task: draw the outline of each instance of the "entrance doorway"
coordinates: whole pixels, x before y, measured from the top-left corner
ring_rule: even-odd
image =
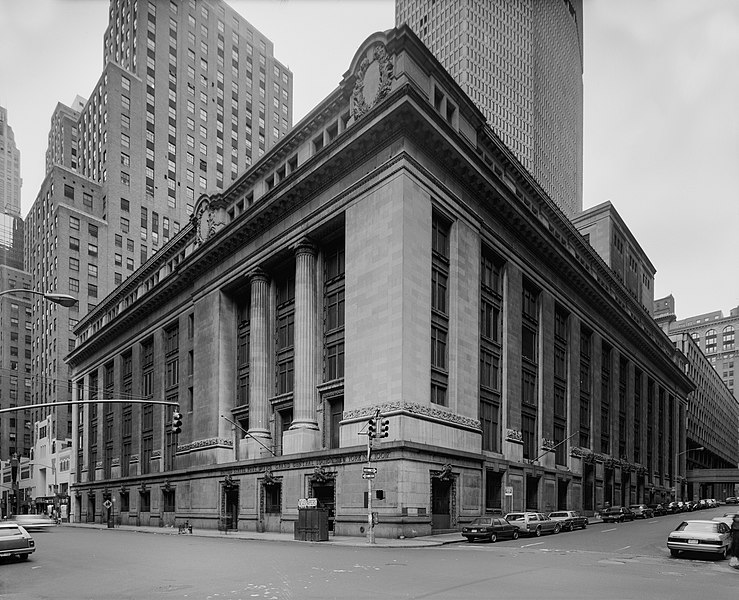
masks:
[[[557,483],[557,510],[567,510],[568,508],[567,495],[568,497],[568,487],[569,481],[567,480],[559,479]]]
[[[332,478],[322,482],[316,482],[312,483],[312,497],[317,498],[319,508],[327,509],[328,513],[328,531],[334,531],[335,505],[335,483]]]
[[[452,529],[451,508],[452,486],[453,481],[449,479],[441,479],[436,477],[432,479],[431,493],[432,497],[432,530],[439,530]]]
[[[583,482],[582,491],[583,489],[582,506],[583,510],[590,511],[594,511],[594,468],[592,463],[583,463]]]
[[[526,503],[524,508],[527,510],[539,511],[538,490],[539,482],[540,478],[537,476],[531,476],[527,475],[526,480]]]
[[[95,523],[95,513],[96,509],[95,494],[88,494],[88,503],[86,521],[89,523]]]
[[[223,489],[222,510],[223,528],[227,530],[237,530],[239,517],[239,489],[238,485],[224,485]]]

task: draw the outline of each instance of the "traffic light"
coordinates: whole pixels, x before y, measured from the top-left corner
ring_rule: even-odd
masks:
[[[380,429],[378,437],[388,437],[389,433],[388,434],[389,426],[389,420],[386,418],[382,418],[380,422]]]
[[[175,411],[172,416],[172,432],[178,435],[181,431],[182,423],[182,415],[179,411]]]
[[[368,435],[371,439],[372,438],[376,437],[377,433],[376,424],[376,419],[374,418],[370,418],[368,422]]]

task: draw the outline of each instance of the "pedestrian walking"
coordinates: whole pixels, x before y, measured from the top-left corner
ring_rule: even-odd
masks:
[[[729,565],[735,568],[739,569],[739,513],[735,513],[732,520],[731,526],[732,540],[730,550],[731,558],[729,562]]]

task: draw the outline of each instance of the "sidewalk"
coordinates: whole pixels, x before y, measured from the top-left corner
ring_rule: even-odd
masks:
[[[164,535],[176,535],[218,538],[225,538],[247,540],[262,540],[301,543],[363,547],[372,546],[376,547],[413,548],[431,547],[466,542],[460,532],[456,532],[411,538],[393,539],[376,537],[374,544],[369,544],[366,537],[338,536],[329,535],[328,541],[318,542],[310,542],[295,540],[293,533],[262,532],[248,531],[230,531],[226,534],[222,531],[205,529],[194,529],[192,534],[179,534],[177,528],[171,527],[161,527],[121,525],[114,528],[115,530]],[[107,524],[91,523],[65,523],[60,527],[73,527],[95,529],[108,529]]]
[[[374,544],[369,544],[365,536],[337,536],[329,535],[328,541],[318,542],[307,542],[294,539],[294,534],[290,533],[243,531],[230,531],[226,533],[216,530],[194,528],[192,534],[179,534],[177,528],[171,527],[162,527],[121,525],[115,527],[114,530],[164,535],[176,535],[218,538],[226,538],[246,540],[263,540],[300,543],[304,544],[309,543],[361,547],[371,546],[378,547],[405,548],[414,548],[433,547],[466,542],[460,532],[455,532],[410,538],[394,539],[376,537]],[[75,527],[97,529],[108,529],[107,524],[91,523],[64,523],[62,527]],[[590,517],[590,525],[603,522],[599,517]]]

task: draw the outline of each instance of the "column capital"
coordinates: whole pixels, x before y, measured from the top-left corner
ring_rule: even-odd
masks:
[[[303,254],[308,254],[314,257],[318,252],[318,248],[316,244],[308,237],[304,237],[293,246],[293,250],[296,256]]]
[[[269,278],[268,274],[263,270],[258,267],[248,273],[247,277],[250,283],[255,281],[259,281],[268,282]]]

